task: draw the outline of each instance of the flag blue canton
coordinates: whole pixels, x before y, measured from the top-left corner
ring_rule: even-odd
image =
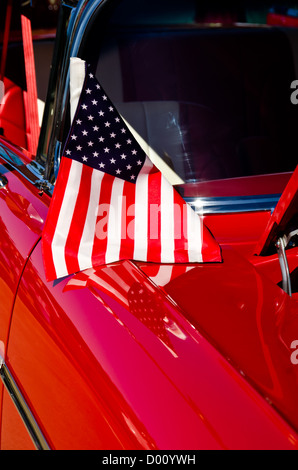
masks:
[[[130,182],[135,183],[138,175],[146,159],[146,155],[131,133],[124,121],[106,94],[94,75],[87,72],[84,84],[76,112],[68,138],[64,150],[63,155],[93,168]]]

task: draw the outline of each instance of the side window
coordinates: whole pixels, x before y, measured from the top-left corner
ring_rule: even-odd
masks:
[[[0,92],[1,96],[0,113],[0,134],[14,144],[26,149],[34,156],[36,152],[43,112],[54,42],[55,32],[54,28],[48,28],[43,34],[34,29],[37,23],[31,10],[27,12],[20,9],[15,1],[7,0],[0,3],[0,34],[3,39],[1,45],[0,76]],[[29,18],[33,16],[33,21]],[[48,2],[39,2],[43,4]]]
[[[0,78],[3,85],[3,93],[0,110],[0,131],[3,136],[12,142],[27,149],[26,127],[24,103],[24,93],[26,90],[25,65],[22,42],[17,32],[21,31],[20,15],[16,15],[15,8],[10,1],[5,2],[1,2],[1,16],[2,20],[1,25],[1,32],[3,39],[1,46],[1,64],[0,68],[1,74]]]
[[[294,171],[297,162],[295,132],[298,126],[298,109],[290,101],[290,84],[295,76],[294,55],[291,48],[298,38],[297,31],[292,32],[291,44],[285,31],[276,28],[241,26],[202,27],[197,21],[194,2],[171,1],[177,8],[177,17],[172,7],[170,16],[163,6],[168,2],[143,2],[141,9],[137,0],[124,0],[104,28],[95,23],[81,58],[97,63],[96,77],[119,111],[155,154],[159,157],[187,183],[228,179]],[[184,8],[184,16],[179,8]]]

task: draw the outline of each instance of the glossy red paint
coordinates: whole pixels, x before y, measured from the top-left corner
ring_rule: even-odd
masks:
[[[275,253],[271,255],[262,257],[253,255],[249,257],[250,262],[261,272],[267,277],[275,284],[281,283],[282,279],[282,275],[279,262]],[[289,268],[290,273],[294,271],[297,267],[298,263],[298,248],[294,247],[287,250],[287,260]]]
[[[23,178],[19,173],[14,171],[4,159],[0,157],[0,173],[7,180],[7,184],[0,190],[0,219],[1,241],[0,264],[1,269],[0,290],[0,300],[2,307],[0,319],[0,341],[2,352],[6,345],[12,306],[18,283],[26,261],[30,253],[40,236],[41,231],[46,213],[43,205],[40,200],[37,189]]]
[[[13,305],[19,281],[26,262],[32,250],[40,237],[42,227],[47,213],[47,209],[42,202],[36,188],[16,171],[13,168],[7,161],[7,154],[5,150],[11,151],[21,159],[24,163],[28,161],[26,151],[22,151],[11,144],[7,145],[5,140],[1,139],[0,153],[4,158],[0,157],[0,171],[1,175],[4,179],[4,185],[0,190],[0,230],[1,234],[0,267],[1,272],[0,281],[0,301],[1,305],[0,326],[0,354],[3,359],[6,355],[8,338]],[[0,398],[2,403],[3,386],[1,382],[0,391]]]
[[[176,287],[174,279],[168,284],[169,274],[165,265],[163,290],[173,295],[173,285],[176,303],[184,304],[178,294],[187,288],[191,291],[185,296],[191,303],[182,310],[150,282],[131,263],[126,262],[103,268],[54,283],[46,283],[38,244],[26,266],[19,288],[13,316],[7,362],[53,448],[278,448],[295,446],[296,435],[277,414],[206,340],[200,330],[205,331],[201,324],[195,325],[192,315],[207,311],[225,318],[219,305],[211,307],[208,286],[218,271],[211,265],[202,271],[197,265],[189,274],[198,276],[194,283],[190,283],[187,274],[178,273]],[[17,243],[23,260],[19,269],[23,269],[26,250],[30,251],[40,235],[49,200],[46,195],[40,196],[38,191],[17,174],[11,171],[5,199],[10,211],[5,220],[25,225],[24,234]],[[146,305],[150,304],[159,318],[160,328],[154,329],[136,316],[136,310],[132,309],[131,290],[136,285],[147,292]],[[13,446],[8,418],[3,423],[3,446]],[[198,292],[197,285],[201,285],[204,296],[199,310],[191,296],[191,292]],[[238,261],[228,261],[226,255],[222,267],[230,280],[229,271],[237,269]],[[227,322],[225,329],[221,323],[217,330],[228,339],[233,330]],[[246,421],[246,432],[235,438],[235,430]],[[236,353],[242,345],[233,338]],[[152,264],[141,268],[149,275]],[[214,370],[214,380],[208,382],[210,370]],[[10,415],[4,400],[4,416]],[[141,309],[142,297],[137,297],[137,304]],[[14,198],[16,192],[23,194],[22,198]],[[238,408],[238,413],[232,413],[232,406]],[[261,433],[255,433],[256,421]],[[194,369],[188,378],[186,370]],[[248,296],[245,288],[241,295]],[[30,212],[40,216],[30,217]],[[221,393],[228,386],[229,392]],[[204,285],[200,284],[204,273]],[[184,317],[190,315],[188,322]]]
[[[254,308],[258,298],[248,299],[250,290],[259,285],[258,296],[263,290],[263,277],[255,273],[250,264],[230,250],[224,250],[224,263],[219,266],[163,266],[161,276],[154,264],[140,265],[141,271],[129,261],[84,272],[59,282],[47,283],[45,279],[39,243],[27,263],[19,286],[10,333],[10,340],[6,360],[52,448],[138,448],[143,449],[196,448],[291,448],[297,445],[296,434],[251,385],[263,386],[259,382],[264,366],[250,349],[255,327],[248,328],[242,317],[256,322],[255,311],[267,318],[270,308]],[[17,241],[20,266],[14,273],[20,275],[27,257],[40,235],[50,198],[41,194],[17,173],[10,171],[8,188],[0,194],[7,204],[6,221],[21,224],[23,236]],[[15,440],[9,418],[10,410],[4,399],[3,447],[17,448],[19,440]],[[144,302],[155,314],[155,323],[148,323],[143,309]],[[256,362],[260,365],[254,377],[247,374]],[[289,351],[283,353],[285,370],[289,368]],[[219,298],[213,297],[214,281],[219,287]],[[276,287],[275,298],[283,299],[282,292]],[[244,347],[244,364],[237,363]],[[246,429],[240,435],[237,431],[244,421]],[[246,237],[257,237],[252,228]],[[194,298],[200,293],[200,309]],[[290,382],[282,385],[288,390]],[[273,367],[270,373],[277,374]]]
[[[9,250],[19,260],[19,271],[14,268],[15,284],[24,269],[17,293],[6,361],[52,448],[169,449],[214,448],[297,448],[294,395],[295,369],[290,362],[289,343],[296,331],[291,325],[291,336],[287,336],[294,307],[281,290],[272,284],[248,262],[230,248],[223,251],[224,262],[219,265],[172,266],[136,265],[128,261],[83,272],[75,276],[51,283],[46,283],[39,242],[24,266],[28,255],[40,236],[50,199],[46,194],[42,194],[14,170],[8,173],[9,185],[0,195],[6,206],[6,222],[20,225],[19,237]],[[5,398],[3,402],[2,448],[18,448],[20,441],[15,436],[9,417],[12,412]],[[264,222],[264,214],[254,214],[255,220],[262,221],[243,236],[243,244],[253,241]],[[266,330],[269,324],[271,331],[282,331],[282,338],[287,338],[286,346],[273,335],[271,350],[266,351]],[[286,393],[289,409],[281,410],[286,419],[281,418],[274,409],[280,409],[280,393]],[[223,228],[221,235],[229,245],[229,231],[219,215],[218,227]],[[144,303],[154,316],[154,321],[147,321]],[[241,221],[242,215],[234,215],[235,225]],[[282,318],[281,330],[273,322]],[[10,324],[10,309],[5,323]],[[274,407],[268,404],[266,397],[273,401]],[[213,296],[215,284],[219,296]],[[27,444],[25,431],[21,441]],[[11,303],[14,292],[11,288]],[[286,422],[289,418],[293,427]]]
[[[270,211],[258,211],[256,212],[237,213],[217,214],[208,214],[204,216],[204,222],[211,232],[217,241],[222,246],[231,246],[246,257],[252,256],[254,252],[256,244],[266,227],[271,215]]]
[[[296,448],[298,443],[296,434],[276,412],[206,339],[194,322],[186,319],[181,309],[148,279],[133,263],[126,261],[87,272],[53,283],[46,283],[38,244],[27,265],[20,284],[13,317],[7,363],[18,380],[53,448],[141,448],[145,449]],[[188,285],[191,294],[194,286],[187,283],[187,273],[184,281],[180,275],[178,293]],[[191,312],[204,312],[192,298],[187,307]],[[143,303],[156,318],[151,323],[147,321]],[[229,320],[225,328],[222,323],[216,327],[225,337],[230,327]],[[36,300],[36,281],[40,287],[40,295]],[[197,265],[190,273],[195,272],[199,275],[202,271]],[[224,312],[210,310],[222,319]],[[222,265],[223,270],[232,270],[227,259],[227,266]],[[202,290],[211,278],[207,275]],[[249,341],[250,332],[244,340]]]
[[[224,263],[220,266],[210,265],[203,268],[197,267],[164,285],[163,289],[172,296],[185,313],[186,317],[200,330],[204,332],[215,347],[263,394],[297,429],[298,423],[298,409],[296,405],[298,369],[291,362],[291,344],[298,336],[298,325],[296,319],[297,303],[246,260],[230,249],[224,249],[223,254]],[[216,284],[217,295],[212,294],[214,290]],[[199,299],[199,308],[196,300]]]
[[[294,16],[288,16],[285,14],[280,14],[272,12],[269,12],[267,16],[267,24],[269,25],[273,25],[291,27],[297,27],[298,25],[298,18]]]
[[[288,236],[290,232],[294,230],[295,228],[293,221],[297,218],[298,198],[298,166],[297,166],[286,186],[281,196],[271,217],[270,218],[267,226],[255,249],[255,253],[258,255],[265,255],[273,249],[277,238],[285,234]]]
[[[1,437],[1,450],[13,450],[11,449],[20,450],[18,449],[27,450],[35,450],[35,447],[23,422],[21,417],[12,400],[11,397],[6,389],[4,389],[2,406],[3,410],[2,416]]]
[[[259,194],[278,194],[282,192],[290,178],[292,173],[284,173],[282,174],[260,175],[236,178],[228,178],[224,180],[202,181],[203,182],[189,183],[183,186],[183,193],[185,197],[197,197],[198,193],[202,197],[224,197],[247,196]]]
[[[226,214],[206,215],[204,221],[222,247],[223,263],[189,265],[158,265],[125,261],[85,271],[54,282],[46,282],[42,259],[40,239],[51,198],[34,185],[31,172],[26,165],[32,161],[32,155],[0,137],[0,174],[8,181],[0,190],[0,352],[49,445],[53,449],[298,449],[297,365],[291,362],[292,342],[298,340],[297,291],[292,299],[276,285],[282,280],[277,254],[264,257],[254,256],[256,245],[271,218],[270,211]],[[261,194],[276,194],[283,191],[291,175],[287,173],[186,184],[184,196],[220,197]],[[1,416],[1,449],[32,449],[32,443],[7,391],[0,386]],[[287,250],[290,271],[297,269],[298,247]],[[12,87],[11,97],[17,97],[15,110],[23,111],[20,90]],[[20,113],[20,130],[25,131],[23,117]],[[7,108],[7,117],[11,120],[12,106]],[[22,144],[20,134],[16,131],[16,140]],[[93,2],[86,2],[83,6],[87,10]],[[57,110],[51,109],[53,117]]]
[[[1,305],[0,326],[0,356],[5,358],[10,323],[13,304],[19,280],[21,276],[26,260],[39,237],[42,218],[40,216],[38,212],[40,203],[32,198],[32,189],[21,179],[11,171],[4,159],[0,158],[0,168],[1,176],[6,179],[7,183],[0,191],[0,231],[1,235],[0,252],[0,301]],[[0,399],[2,403],[3,386],[1,382],[0,391]]]
[[[6,77],[4,81],[5,95],[1,102],[0,125],[5,131],[5,136],[12,141],[21,146],[26,147],[27,143],[26,130],[25,111],[24,106],[23,90]]]

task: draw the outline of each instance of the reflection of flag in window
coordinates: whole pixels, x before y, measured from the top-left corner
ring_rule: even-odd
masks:
[[[68,138],[66,143],[50,208],[43,234],[43,253],[47,278],[51,280],[94,266],[126,259],[166,263],[180,263],[210,261],[221,261],[220,248],[203,224],[199,216],[191,209],[151,162],[137,142],[121,117],[92,73],[86,72],[84,84]]]

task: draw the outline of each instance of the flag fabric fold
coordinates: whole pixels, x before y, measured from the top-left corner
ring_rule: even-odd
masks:
[[[80,96],[74,92],[71,114],[73,118],[71,128],[64,149],[49,211],[42,236],[42,247],[45,270],[47,279],[52,280],[99,265],[129,259],[148,262],[167,263],[220,262],[221,258],[220,248],[200,218],[152,163],[140,146],[95,77],[80,59],[74,58],[69,73],[81,74],[83,81]],[[76,83],[76,77],[72,78],[71,82]]]

